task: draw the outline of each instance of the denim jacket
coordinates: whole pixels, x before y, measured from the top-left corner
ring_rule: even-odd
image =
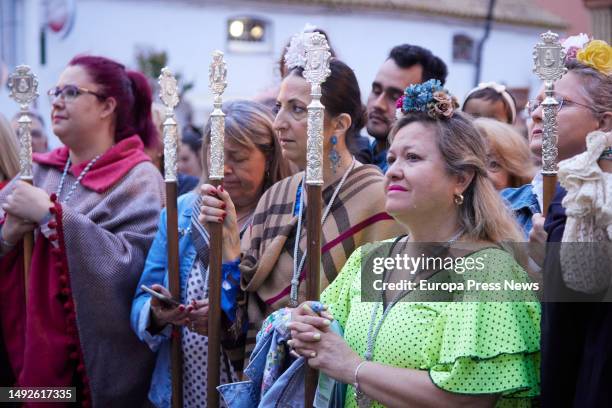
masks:
[[[157,407],[171,407],[170,347],[170,336],[172,328],[168,325],[156,335],[152,335],[147,329],[150,322],[150,306],[151,296],[139,287],[144,284],[149,287],[154,284],[160,284],[168,288],[167,257],[167,213],[165,208],[161,213],[157,233],[146,259],[145,268],[138,284],[136,293],[132,302],[131,319],[131,326],[141,341],[145,342],[153,352],[157,352],[157,357],[148,398]],[[190,231],[192,207],[196,197],[196,193],[189,193],[179,197],[177,205],[179,236],[179,269],[181,294],[185,294],[185,284],[196,257],[196,251],[191,239]]]
[[[251,355],[249,364],[244,373],[249,380],[235,383],[222,385],[217,388],[223,397],[228,408],[248,408],[265,407],[296,408],[304,406],[305,359],[302,357],[295,359],[289,355],[286,343],[290,338],[290,331],[286,328],[286,324],[290,319],[290,312],[286,309],[281,309],[268,317],[264,322],[257,336],[256,346]],[[314,408],[343,408],[346,386],[320,373],[319,380],[319,385],[314,403]],[[335,320],[330,328],[341,335],[343,330]],[[321,308],[321,304],[313,301],[310,306],[316,311]]]
[[[141,341],[145,342],[153,352],[157,352],[157,359],[148,396],[149,400],[156,406],[165,408],[171,406],[170,347],[170,337],[172,329],[169,325],[156,335],[152,335],[147,329],[150,323],[150,295],[139,288],[143,285],[150,286],[156,283],[168,288],[167,257],[167,226],[166,221],[167,213],[164,208],[161,213],[157,234],[147,256],[143,273],[138,284],[136,293],[132,302],[131,319],[131,326]],[[185,286],[190,272],[196,259],[197,253],[192,240],[191,225],[192,209],[197,197],[195,193],[191,192],[179,197],[177,204],[179,239],[179,268],[181,299],[185,303]],[[223,284],[221,295],[221,308],[231,321],[235,311],[235,299],[237,288]],[[238,273],[237,262],[223,263],[222,272],[224,283],[227,279],[228,275]]]
[[[377,143],[377,139],[371,142],[370,148],[372,156],[372,164],[373,164],[379,167],[384,175],[388,169],[387,154],[388,148],[376,154]]]
[[[532,221],[532,216],[536,213],[541,213],[540,206],[536,195],[533,191],[533,184],[527,184],[517,188],[507,188],[502,190],[501,193],[502,198],[508,203],[510,209],[514,212],[515,218],[522,228],[526,238],[528,239],[529,234],[533,226]]]

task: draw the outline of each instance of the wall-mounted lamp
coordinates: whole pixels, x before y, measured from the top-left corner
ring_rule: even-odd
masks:
[[[269,53],[272,49],[272,27],[271,23],[264,19],[255,17],[240,16],[236,17],[228,18],[227,23],[227,45],[228,51],[240,53]]]
[[[228,29],[227,33],[229,41],[240,41],[257,42],[264,41],[267,33],[267,22],[261,19],[250,17],[241,17],[239,18],[230,18],[227,25]]]

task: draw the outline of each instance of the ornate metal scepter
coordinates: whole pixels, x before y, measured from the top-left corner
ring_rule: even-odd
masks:
[[[179,102],[176,79],[168,68],[164,67],[161,71],[158,81],[160,88],[160,98],[166,108],[165,117],[163,124],[164,161],[164,176],[166,188],[167,235],[169,289],[174,299],[181,301],[179,266],[177,198],[178,194],[177,164],[178,140],[177,124],[174,115],[174,109]],[[171,366],[172,388],[172,408],[182,407],[183,401],[182,371],[183,362],[180,326],[174,326],[171,341]]]
[[[547,215],[549,205],[554,195],[557,178],[557,138],[558,132],[556,119],[558,102],[554,97],[554,82],[560,79],[567,70],[564,65],[565,52],[558,39],[558,35],[550,31],[541,34],[542,42],[536,44],[533,51],[534,61],[534,71],[545,84],[545,98],[542,103],[543,109],[543,120],[544,124],[542,136],[542,164],[543,186],[543,216]]]
[[[220,381],[220,369],[221,305],[222,231],[223,225],[219,223],[210,223],[209,269],[209,305],[208,338],[207,394],[207,407],[219,407],[219,396],[216,389]],[[224,150],[225,116],[221,109],[222,105],[222,95],[227,85],[226,78],[228,74],[223,52],[217,50],[212,53],[213,59],[210,65],[209,72],[209,86],[214,96],[213,110],[210,116],[211,120],[210,160],[209,183],[217,188],[222,184],[224,173]]]
[[[28,115],[28,110],[29,106],[38,96],[38,80],[36,76],[28,65],[21,65],[16,67],[15,72],[9,76],[8,83],[10,91],[10,97],[16,101],[20,106],[20,116],[18,120],[18,134],[20,142],[20,151],[19,155],[20,167],[20,180],[33,185],[32,157],[32,146],[31,127],[32,121]],[[23,238],[25,290],[25,299],[27,303],[28,282],[34,239],[33,233],[28,233]]]
[[[329,61],[331,56],[325,36],[316,32],[304,34],[306,42],[306,64],[303,75],[307,82],[311,83],[311,92],[312,100],[308,107],[307,134],[307,166],[306,170],[307,208],[307,265],[306,294],[308,300],[318,300],[320,288],[321,240],[321,211],[323,176],[323,143],[324,107],[320,101],[321,97],[321,85],[330,74]],[[318,379],[318,374],[316,370],[308,368],[305,381],[305,407],[312,407]]]

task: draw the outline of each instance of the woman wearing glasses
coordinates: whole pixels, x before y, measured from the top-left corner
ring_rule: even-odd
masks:
[[[544,302],[542,308],[542,407],[612,407],[612,307],[609,302],[611,289],[610,272],[612,237],[612,134],[612,47],[603,41],[593,40],[586,43],[566,61],[567,73],[554,84],[560,109],[557,115],[559,134],[558,140],[559,178],[560,183],[549,207],[546,221],[540,216],[535,217],[532,236],[540,236],[548,242],[563,243],[548,245],[543,266],[544,288]],[[541,137],[543,126],[543,110],[539,106],[531,112],[534,125],[531,147],[535,152],[541,150]],[[542,91],[537,100],[542,101]]]
[[[19,181],[12,181],[0,194],[0,271],[0,326],[13,377],[2,382],[26,386],[77,387],[76,398],[84,406],[141,406],[146,399],[153,359],[150,353],[131,331],[129,321],[131,300],[144,264],[145,256],[154,236],[163,198],[163,181],[142,150],[158,140],[151,116],[151,91],[144,76],[104,57],[76,56],[59,77],[58,85],[50,91],[53,131],[66,146],[45,154],[34,155],[34,187]],[[35,242],[28,282],[24,280],[21,239],[24,233],[35,232]],[[23,303],[25,287],[28,293],[27,304]]]
[[[569,71],[560,80],[555,83],[555,98],[558,102],[557,109],[558,138],[557,136],[558,161],[572,157],[586,150],[586,135],[595,130],[605,127],[605,120],[610,120],[606,114],[610,109],[612,95],[610,88],[606,87],[603,78],[607,77],[600,73],[596,75],[597,70],[592,69],[586,69],[584,64],[572,59],[565,64]],[[535,215],[535,221],[543,226],[544,220],[541,216],[543,204],[543,184],[541,172],[539,170],[531,183],[517,188],[508,188],[502,191],[502,195],[508,202],[522,228],[527,238],[532,230]],[[526,109],[531,118],[532,122],[529,127],[529,148],[537,158],[542,158],[543,111],[541,104],[545,96],[543,87],[536,98],[529,102]],[[546,239],[541,228],[533,233],[532,238],[538,241],[542,241]]]

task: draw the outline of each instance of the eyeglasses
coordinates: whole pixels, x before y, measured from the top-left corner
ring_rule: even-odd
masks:
[[[66,85],[63,87],[57,87],[50,89],[47,93],[50,103],[54,103],[57,98],[60,97],[66,102],[71,102],[80,95],[85,94],[90,94],[95,96],[98,98],[103,99],[103,96],[95,92],[89,90],[85,88],[78,87],[74,85]]]
[[[583,107],[592,111],[596,113],[597,111],[592,107],[588,105],[572,101],[560,95],[556,95],[552,97],[557,101],[558,104],[556,109],[557,113],[561,110],[563,106],[571,105],[575,105]],[[541,105],[542,101],[536,99],[528,101],[528,102],[525,108],[527,113],[530,115]]]

